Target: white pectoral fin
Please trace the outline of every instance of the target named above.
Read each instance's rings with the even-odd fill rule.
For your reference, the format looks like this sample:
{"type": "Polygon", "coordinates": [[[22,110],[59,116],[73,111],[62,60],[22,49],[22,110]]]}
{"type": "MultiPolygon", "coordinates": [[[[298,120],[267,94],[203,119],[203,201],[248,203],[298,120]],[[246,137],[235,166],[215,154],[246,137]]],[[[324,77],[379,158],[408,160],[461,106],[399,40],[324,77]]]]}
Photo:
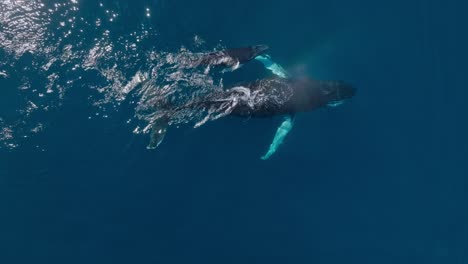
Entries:
{"type": "Polygon", "coordinates": [[[162,117],[153,124],[152,127],[150,138],[150,142],[148,146],[147,145],[147,149],[155,149],[160,145],[164,138],[166,134],[168,126],[168,118],[164,117],[162,117]]]}
{"type": "Polygon", "coordinates": [[[262,160],[266,160],[270,158],[277,150],[282,143],[283,143],[284,139],[293,127],[294,121],[294,116],[290,115],[286,116],[281,124],[278,128],[275,135],[273,140],[266,154],[261,157],[262,160]]]}
{"type": "Polygon", "coordinates": [[[255,59],[261,62],[265,67],[265,68],[269,70],[274,74],[281,78],[286,78],[288,77],[288,73],[286,72],[282,66],[275,62],[271,60],[270,56],[268,55],[260,55],[256,57],[255,58],[255,59]]]}

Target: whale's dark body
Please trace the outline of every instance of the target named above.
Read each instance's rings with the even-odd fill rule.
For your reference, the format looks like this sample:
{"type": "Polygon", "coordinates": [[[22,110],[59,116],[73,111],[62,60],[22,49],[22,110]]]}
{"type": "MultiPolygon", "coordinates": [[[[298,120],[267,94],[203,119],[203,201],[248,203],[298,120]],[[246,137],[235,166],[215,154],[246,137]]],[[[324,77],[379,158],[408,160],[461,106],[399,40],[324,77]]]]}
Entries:
{"type": "Polygon", "coordinates": [[[164,137],[172,116],[176,116],[179,111],[196,110],[205,110],[210,113],[221,114],[244,117],[270,117],[280,115],[292,115],[299,112],[311,111],[353,97],[356,91],[355,88],[341,81],[318,81],[307,78],[297,79],[287,79],[275,77],[273,78],[257,80],[240,86],[236,86],[226,90],[219,90],[201,98],[196,98],[189,102],[181,106],[173,107],[166,105],[165,107],[159,106],[166,113],[153,123],[153,130],[150,143],[148,148],[156,148],[162,141],[164,137]]]}
{"type": "Polygon", "coordinates": [[[268,46],[264,45],[257,45],[253,46],[239,48],[235,48],[204,54],[196,61],[194,62],[193,66],[217,66],[227,68],[234,68],[246,63],[250,61],[259,55],[263,54],[268,50],[268,46]]]}
{"type": "Polygon", "coordinates": [[[195,107],[216,108],[217,106],[237,97],[236,103],[229,115],[245,117],[268,117],[310,111],[326,106],[335,102],[339,102],[354,96],[356,91],[354,87],[341,81],[320,81],[307,78],[297,79],[287,79],[275,77],[276,78],[263,79],[222,91],[218,91],[183,107],[195,107]]]}
{"type": "MultiPolygon", "coordinates": [[[[292,115],[296,113],[309,111],[338,103],[355,95],[355,88],[341,81],[322,81],[305,78],[296,79],[288,78],[281,68],[277,69],[269,58],[262,58],[265,67],[275,73],[280,70],[276,77],[258,80],[240,85],[224,90],[220,89],[202,97],[194,98],[190,101],[176,106],[171,103],[161,103],[154,107],[163,113],[151,123],[152,131],[151,140],[148,148],[155,148],[161,143],[172,120],[177,119],[180,113],[189,112],[208,112],[202,123],[208,121],[213,114],[217,118],[228,115],[244,117],[269,117],[279,115],[292,115]]],[[[191,66],[195,67],[200,66],[216,67],[236,69],[241,65],[254,59],[265,52],[269,48],[263,44],[249,47],[229,49],[201,55],[191,66]]]]}

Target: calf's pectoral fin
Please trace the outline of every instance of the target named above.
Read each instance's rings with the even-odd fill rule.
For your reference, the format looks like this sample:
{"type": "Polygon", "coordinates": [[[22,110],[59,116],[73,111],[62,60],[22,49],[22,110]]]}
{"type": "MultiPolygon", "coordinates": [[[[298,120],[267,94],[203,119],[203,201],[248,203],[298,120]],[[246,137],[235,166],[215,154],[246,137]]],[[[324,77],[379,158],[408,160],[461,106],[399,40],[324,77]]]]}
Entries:
{"type": "Polygon", "coordinates": [[[289,75],[283,67],[277,63],[272,60],[270,56],[265,54],[266,55],[259,55],[255,57],[255,60],[259,61],[263,64],[265,68],[271,71],[272,73],[281,78],[288,78],[289,75]]]}

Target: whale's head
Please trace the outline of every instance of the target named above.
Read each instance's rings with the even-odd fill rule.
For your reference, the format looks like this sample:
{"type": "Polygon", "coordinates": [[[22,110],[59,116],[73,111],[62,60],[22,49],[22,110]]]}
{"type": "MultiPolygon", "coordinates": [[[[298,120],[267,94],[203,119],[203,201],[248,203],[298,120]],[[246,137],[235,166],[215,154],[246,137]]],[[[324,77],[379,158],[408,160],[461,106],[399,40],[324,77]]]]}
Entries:
{"type": "Polygon", "coordinates": [[[349,84],[342,81],[325,81],[320,86],[320,91],[323,102],[328,106],[332,107],[337,106],[341,104],[347,100],[355,96],[356,92],[356,88],[349,84]]]}
{"type": "Polygon", "coordinates": [[[293,93],[289,103],[294,112],[310,111],[325,106],[336,106],[341,104],[352,97],[356,94],[356,88],[346,82],[340,81],[331,81],[315,80],[308,77],[302,77],[297,79],[293,79],[289,84],[293,93]]]}
{"type": "Polygon", "coordinates": [[[254,45],[256,46],[252,46],[252,51],[254,56],[252,57],[255,57],[262,54],[266,52],[269,48],[267,45],[254,45]]]}
{"type": "Polygon", "coordinates": [[[268,46],[264,45],[254,45],[256,46],[251,46],[239,48],[228,49],[222,52],[223,57],[226,55],[231,58],[232,58],[232,60],[241,64],[243,64],[251,60],[260,55],[264,54],[269,48],[268,46]]]}

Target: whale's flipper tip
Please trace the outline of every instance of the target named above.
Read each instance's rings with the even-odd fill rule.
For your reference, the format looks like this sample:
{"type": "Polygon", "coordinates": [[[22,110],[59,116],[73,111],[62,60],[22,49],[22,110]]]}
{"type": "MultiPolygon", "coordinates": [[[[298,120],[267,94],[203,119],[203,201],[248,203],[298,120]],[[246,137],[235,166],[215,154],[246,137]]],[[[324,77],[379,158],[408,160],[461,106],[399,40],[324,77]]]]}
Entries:
{"type": "Polygon", "coordinates": [[[150,137],[150,142],[147,147],[147,149],[156,149],[162,142],[166,134],[168,126],[168,121],[170,121],[166,118],[160,118],[162,119],[156,121],[153,125],[150,137]]]}

